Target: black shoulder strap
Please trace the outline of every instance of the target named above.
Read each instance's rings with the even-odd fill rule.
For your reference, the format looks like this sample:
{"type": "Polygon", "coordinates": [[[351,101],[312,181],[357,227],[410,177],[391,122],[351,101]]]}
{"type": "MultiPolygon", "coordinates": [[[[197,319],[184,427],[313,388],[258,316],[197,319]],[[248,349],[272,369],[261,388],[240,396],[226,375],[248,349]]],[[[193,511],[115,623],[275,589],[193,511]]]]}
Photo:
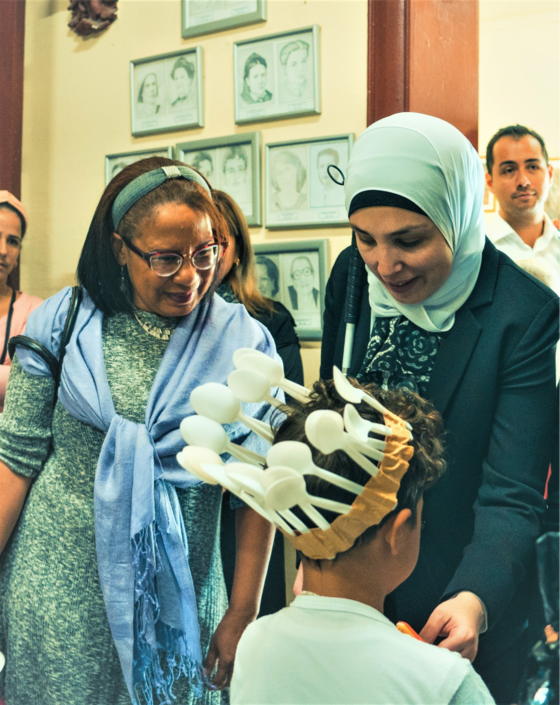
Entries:
{"type": "Polygon", "coordinates": [[[66,349],[72,335],[75,325],[79,308],[82,300],[82,291],[80,286],[73,287],[72,296],[65,324],[61,341],[61,347],[58,365],[59,367],[58,376],[59,378],[62,368],[63,361],[66,353],[66,349]]]}
{"type": "Polygon", "coordinates": [[[12,291],[12,294],[8,312],[7,319],[5,337],[3,349],[0,358],[0,365],[4,364],[8,350],[8,346],[10,335],[11,326],[13,315],[14,306],[16,299],[16,292],[15,287],[12,291]]]}
{"type": "Polygon", "coordinates": [[[10,356],[13,359],[17,346],[29,349],[41,357],[48,366],[55,381],[58,388],[59,379],[66,348],[72,334],[76,321],[78,312],[82,297],[81,287],[74,286],[68,312],[66,319],[61,341],[60,358],[57,359],[50,350],[37,341],[24,335],[15,336],[11,338],[8,345],[10,356]]]}

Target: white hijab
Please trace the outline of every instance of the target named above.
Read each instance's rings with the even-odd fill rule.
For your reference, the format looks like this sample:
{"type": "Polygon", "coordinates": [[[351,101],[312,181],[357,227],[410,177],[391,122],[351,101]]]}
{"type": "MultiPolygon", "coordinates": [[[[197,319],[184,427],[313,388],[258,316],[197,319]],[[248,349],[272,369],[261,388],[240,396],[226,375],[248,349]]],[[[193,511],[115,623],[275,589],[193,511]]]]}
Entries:
{"type": "Polygon", "coordinates": [[[428,332],[445,332],[453,326],[456,312],[470,296],[478,278],[485,241],[483,206],[484,179],[480,157],[465,136],[447,122],[428,115],[413,113],[399,113],[372,124],[358,139],[354,145],[348,166],[345,184],[346,206],[348,210],[352,200],[357,194],[371,190],[385,191],[403,196],[419,206],[440,230],[452,250],[453,258],[451,273],[442,287],[420,304],[402,304],[395,300],[383,285],[367,267],[370,305],[374,316],[391,317],[401,314],[428,332]]]}

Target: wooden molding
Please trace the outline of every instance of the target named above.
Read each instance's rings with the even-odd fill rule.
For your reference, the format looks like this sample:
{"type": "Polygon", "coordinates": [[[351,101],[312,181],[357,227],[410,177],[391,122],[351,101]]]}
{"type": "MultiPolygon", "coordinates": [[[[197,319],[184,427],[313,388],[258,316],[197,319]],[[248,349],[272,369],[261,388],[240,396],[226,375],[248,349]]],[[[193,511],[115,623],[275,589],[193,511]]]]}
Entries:
{"type": "MultiPolygon", "coordinates": [[[[22,116],[23,108],[23,88],[25,17],[25,0],[1,0],[2,17],[0,23],[0,91],[0,170],[0,189],[9,191],[20,199],[21,193],[22,116]]],[[[15,288],[19,288],[19,266],[11,273],[8,283],[15,288]]]]}
{"type": "Polygon", "coordinates": [[[478,0],[369,0],[368,67],[368,124],[397,112],[410,111],[433,115],[448,121],[462,131],[476,148],[478,147],[478,55],[479,41],[478,0]]]}
{"type": "Polygon", "coordinates": [[[408,85],[408,31],[410,0],[369,0],[368,17],[368,82],[367,125],[395,113],[409,110],[408,85]]]}

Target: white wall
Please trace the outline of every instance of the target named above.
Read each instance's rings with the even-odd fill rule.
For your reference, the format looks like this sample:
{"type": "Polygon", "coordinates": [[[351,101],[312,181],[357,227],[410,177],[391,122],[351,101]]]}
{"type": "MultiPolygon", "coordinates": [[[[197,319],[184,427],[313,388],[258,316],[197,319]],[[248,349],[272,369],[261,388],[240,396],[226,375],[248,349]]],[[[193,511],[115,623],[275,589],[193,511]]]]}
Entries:
{"type": "Polygon", "coordinates": [[[537,131],[545,139],[550,157],[558,158],[560,154],[560,66],[559,3],[555,0],[480,0],[479,152],[483,153],[490,138],[500,128],[511,124],[520,123],[537,131]]]}
{"type": "MultiPolygon", "coordinates": [[[[365,128],[366,106],[367,0],[268,0],[268,22],[182,41],[179,0],[119,0],[119,19],[99,37],[81,39],[68,30],[67,0],[28,0],[26,24],[22,198],[29,210],[30,224],[22,265],[22,287],[30,293],[46,297],[73,281],[75,268],[91,217],[104,187],[104,155],[260,129],[264,143],[353,132],[357,135],[365,128]],[[318,23],[321,31],[322,115],[237,127],[234,123],[233,100],[233,42],[318,23]],[[129,60],[201,45],[204,51],[205,128],[133,139],[130,131],[129,60]]],[[[328,237],[331,263],[349,242],[348,228],[274,232],[253,228],[254,243],[328,237]]],[[[319,343],[308,343],[302,350],[307,383],[318,377],[319,343]]]]}

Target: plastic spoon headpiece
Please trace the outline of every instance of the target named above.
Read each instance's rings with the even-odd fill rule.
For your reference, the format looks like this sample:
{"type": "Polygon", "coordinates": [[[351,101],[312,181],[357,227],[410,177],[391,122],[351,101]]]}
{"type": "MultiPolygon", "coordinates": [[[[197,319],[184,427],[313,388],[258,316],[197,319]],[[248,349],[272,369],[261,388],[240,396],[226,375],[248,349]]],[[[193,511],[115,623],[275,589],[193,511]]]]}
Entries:
{"type": "Polygon", "coordinates": [[[186,470],[199,479],[208,484],[219,484],[213,475],[207,473],[202,467],[203,464],[217,465],[223,465],[223,462],[218,454],[212,450],[207,448],[189,445],[177,454],[177,459],[180,465],[186,470]]]}
{"type": "Polygon", "coordinates": [[[229,387],[237,399],[246,402],[254,403],[264,401],[271,391],[268,378],[263,374],[255,370],[243,369],[237,369],[230,373],[227,382],[229,387]]]}
{"type": "Polygon", "coordinates": [[[197,414],[213,419],[221,424],[233,423],[241,410],[240,402],[235,397],[230,389],[222,384],[214,383],[207,383],[196,388],[191,392],[190,401],[193,408],[197,414]]]}

